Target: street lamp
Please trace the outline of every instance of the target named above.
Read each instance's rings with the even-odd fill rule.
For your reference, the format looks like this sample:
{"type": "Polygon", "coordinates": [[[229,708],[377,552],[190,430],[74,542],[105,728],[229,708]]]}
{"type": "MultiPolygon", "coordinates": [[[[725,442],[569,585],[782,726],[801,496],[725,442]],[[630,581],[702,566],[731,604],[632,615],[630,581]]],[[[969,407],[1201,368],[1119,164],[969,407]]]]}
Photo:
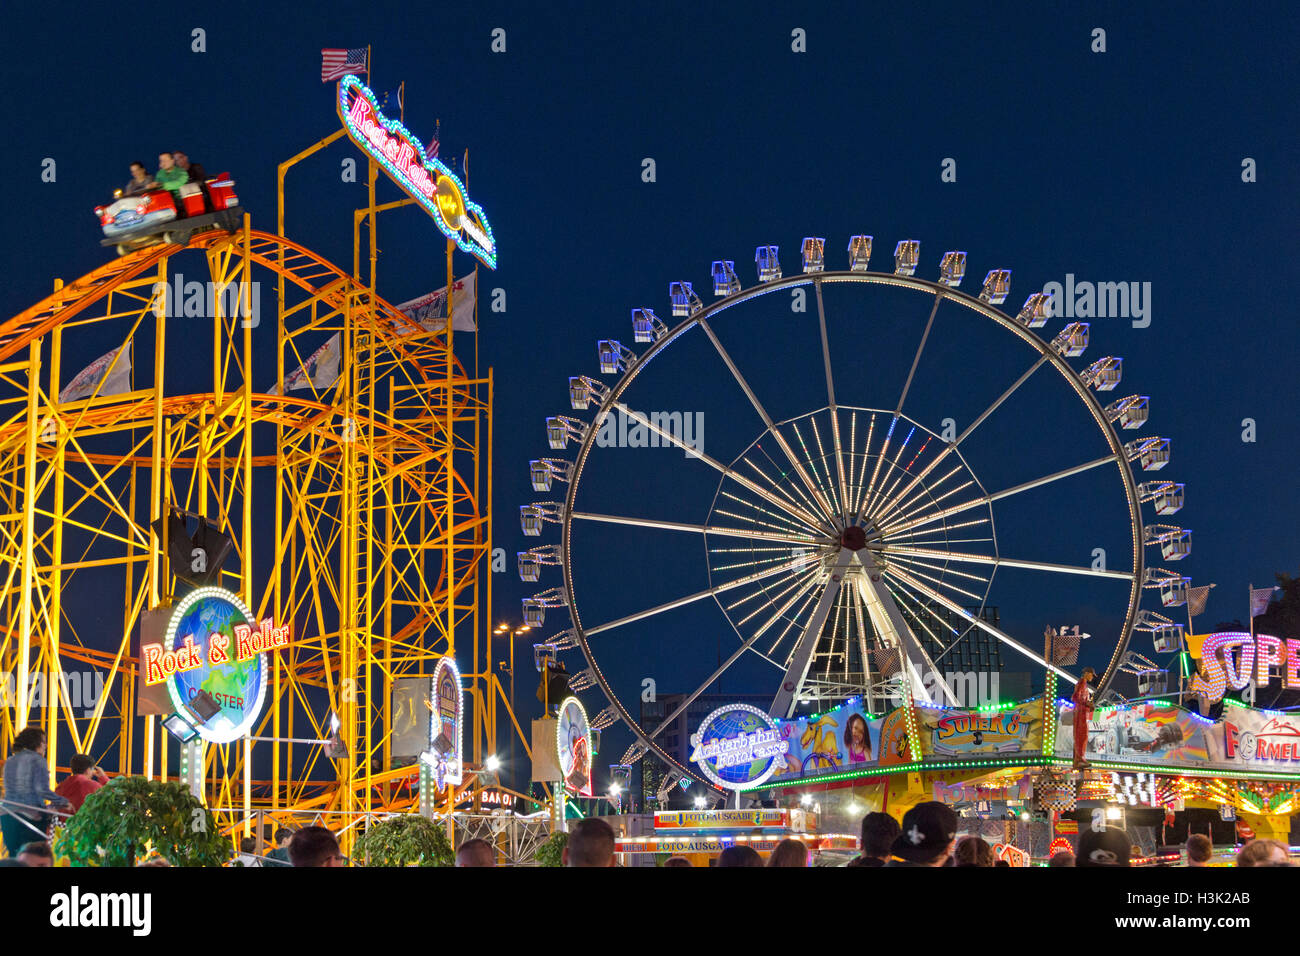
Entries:
{"type": "MultiPolygon", "coordinates": [[[[500,663],[501,670],[509,674],[510,681],[509,702],[512,715],[515,711],[514,680],[515,667],[514,662],[514,648],[515,638],[531,630],[530,626],[526,624],[515,624],[503,622],[498,624],[494,631],[495,635],[505,638],[508,642],[509,647],[508,662],[504,661],[500,663]]],[[[514,773],[517,766],[516,757],[515,735],[510,733],[510,764],[514,773]]],[[[488,757],[488,770],[494,770],[490,763],[497,760],[496,756],[488,757]]],[[[517,785],[518,781],[512,777],[512,784],[517,785]]]]}

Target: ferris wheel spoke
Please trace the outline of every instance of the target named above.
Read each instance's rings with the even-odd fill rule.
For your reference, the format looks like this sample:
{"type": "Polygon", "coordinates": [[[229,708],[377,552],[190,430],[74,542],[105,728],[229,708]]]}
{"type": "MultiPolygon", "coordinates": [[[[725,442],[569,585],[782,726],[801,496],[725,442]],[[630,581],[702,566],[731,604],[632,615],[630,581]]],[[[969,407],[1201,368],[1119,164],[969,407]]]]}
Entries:
{"type": "Polygon", "coordinates": [[[772,434],[798,476],[815,499],[819,501],[824,511],[824,520],[830,521],[834,512],[820,496],[813,483],[782,435],[778,431],[774,422],[743,376],[709,324],[703,319],[699,319],[698,324],[712,343],[722,359],[768,429],[772,434]]]}
{"type": "Polygon", "coordinates": [[[758,597],[766,597],[765,601],[756,605],[752,611],[734,622],[737,630],[779,601],[784,600],[792,594],[787,605],[798,599],[799,594],[804,592],[815,583],[816,573],[811,570],[802,578],[797,577],[777,594],[773,595],[760,589],[725,606],[727,612],[734,611],[758,597]]]}
{"type": "Polygon", "coordinates": [[[1111,454],[1004,490],[996,493],[984,495],[955,506],[925,515],[899,525],[889,526],[880,530],[887,536],[891,536],[973,508],[989,504],[994,501],[1013,496],[1021,493],[1119,460],[1116,455],[1111,454]]]}
{"type": "MultiPolygon", "coordinates": [[[[778,648],[790,632],[811,608],[817,599],[817,595],[814,589],[819,579],[819,575],[813,575],[809,588],[801,597],[802,603],[796,612],[788,617],[786,625],[772,642],[767,651],[766,655],[775,655],[778,648]]],[[[777,668],[783,671],[787,668],[794,649],[793,644],[791,648],[777,668]]]]}
{"type": "MultiPolygon", "coordinates": [[[[790,422],[790,426],[816,483],[818,491],[818,501],[826,504],[831,514],[834,515],[835,507],[828,502],[832,496],[823,480],[822,473],[818,470],[816,462],[819,456],[824,461],[824,453],[815,457],[805,440],[797,422],[790,422]]],[[[816,427],[816,421],[814,417],[811,421],[815,439],[820,447],[820,437],[816,427]]],[[[835,523],[832,517],[831,522],[833,528],[835,523]]]]}
{"type": "Polygon", "coordinates": [[[1134,578],[1133,572],[1094,569],[1090,567],[1084,567],[1006,558],[998,555],[983,555],[922,548],[892,547],[887,545],[881,552],[887,557],[897,556],[928,557],[951,561],[992,565],[996,567],[1002,566],[1094,577],[1100,577],[1130,581],[1134,578]]]}
{"type": "Polygon", "coordinates": [[[854,559],[856,552],[844,547],[839,553],[817,603],[793,649],[787,669],[768,713],[788,717],[793,711],[797,696],[807,677],[813,653],[821,635],[823,627],[835,601],[838,596],[845,571],[854,559]]]}
{"type": "MultiPolygon", "coordinates": [[[[893,559],[916,577],[929,582],[935,586],[956,594],[970,600],[978,602],[982,600],[983,595],[963,588],[952,582],[937,578],[923,570],[922,566],[903,564],[903,559],[893,559]]],[[[989,579],[980,579],[980,583],[987,584],[989,579]]],[[[943,569],[937,569],[942,573],[943,569]]]]}
{"type": "Polygon", "coordinates": [[[764,578],[801,567],[815,558],[804,555],[777,565],[666,603],[599,625],[584,629],[585,636],[590,637],[621,626],[643,620],[663,612],[676,609],[706,598],[715,596],[764,578]]]}
{"type": "MultiPolygon", "coordinates": [[[[952,453],[991,415],[1008,399],[1049,359],[1044,354],[1006,390],[972,421],[970,425],[938,454],[935,459],[922,469],[905,488],[894,497],[894,501],[899,501],[928,476],[928,474],[952,453]]],[[[882,506],[882,516],[887,516],[892,505],[887,501],[882,506]]]]}
{"type": "MultiPolygon", "coordinates": [[[[651,739],[655,738],[677,718],[697,698],[720,678],[766,631],[798,597],[797,595],[776,611],[765,625],[748,638],[744,640],[710,676],[690,694],[685,697],[680,703],[649,735],[651,739]]],[[[759,654],[772,663],[765,655],[759,654]]]]}
{"type": "Polygon", "coordinates": [[[894,458],[889,463],[881,482],[880,490],[877,494],[869,497],[863,508],[863,514],[869,516],[873,514],[874,505],[879,499],[884,489],[884,483],[888,481],[893,472],[900,469],[898,464],[901,460],[916,430],[916,426],[914,424],[895,453],[894,458]]]}
{"type": "Polygon", "coordinates": [[[832,438],[839,483],[839,507],[837,516],[841,525],[846,519],[845,511],[849,508],[848,489],[834,386],[830,351],[821,282],[814,281],[814,288],[818,312],[820,333],[827,388],[829,408],[832,424],[832,438]]]}
{"type": "Polygon", "coordinates": [[[908,393],[933,324],[939,306],[945,296],[941,290],[935,294],[935,300],[918,346],[910,369],[894,413],[895,418],[900,416],[908,393]]]}
{"type": "Polygon", "coordinates": [[[924,612],[934,621],[940,631],[947,631],[951,636],[953,632],[950,624],[938,615],[932,608],[909,591],[897,577],[886,574],[886,583],[890,592],[900,605],[900,609],[907,607],[913,620],[935,643],[941,650],[939,657],[934,659],[936,663],[950,650],[952,645],[948,643],[926,624],[918,612],[924,612]]]}
{"type": "Polygon", "coordinates": [[[870,459],[870,452],[876,424],[876,413],[873,412],[870,418],[865,446],[861,456],[862,460],[853,489],[853,501],[851,509],[855,516],[860,515],[860,510],[859,506],[863,499],[866,486],[866,472],[870,459]]]}
{"type": "Polygon", "coordinates": [[[819,539],[809,535],[795,534],[781,534],[747,529],[654,520],[583,512],[572,512],[570,517],[589,521],[694,533],[745,538],[758,541],[804,545],[816,545],[822,543],[824,539],[819,539]]]}
{"type": "Polygon", "coordinates": [[[872,710],[874,702],[870,693],[871,683],[871,667],[867,640],[868,636],[867,628],[864,619],[864,603],[862,597],[857,588],[852,588],[851,593],[851,603],[854,613],[859,651],[863,675],[863,686],[868,689],[868,708],[872,710]]]}
{"type": "MultiPolygon", "coordinates": [[[[786,485],[772,478],[757,461],[751,460],[748,453],[739,460],[753,469],[776,493],[783,493],[795,508],[806,508],[810,514],[814,514],[819,510],[819,506],[809,498],[799,482],[791,482],[786,485]]],[[[779,468],[760,443],[756,442],[754,447],[761,452],[773,466],[779,468]]]]}
{"type": "Polygon", "coordinates": [[[808,526],[814,528],[822,527],[825,522],[800,509],[701,451],[689,447],[678,437],[652,423],[649,419],[619,403],[615,403],[614,407],[630,418],[645,426],[665,440],[687,452],[734,481],[775,505],[808,526]]]}
{"type": "Polygon", "coordinates": [[[918,582],[905,573],[895,568],[895,574],[917,592],[944,606],[950,611],[989,634],[1035,663],[1055,673],[1072,684],[1077,682],[1077,678],[1061,668],[1050,663],[1043,657],[983,619],[971,614],[957,604],[918,582]]]}
{"type": "Polygon", "coordinates": [[[950,567],[930,564],[922,560],[911,558],[894,557],[892,560],[910,568],[924,569],[942,574],[948,574],[981,584],[988,584],[990,577],[958,570],[950,567]]]}
{"type": "Polygon", "coordinates": [[[896,513],[900,520],[904,520],[928,502],[929,506],[934,506],[975,483],[973,479],[968,477],[964,482],[940,494],[936,494],[948,480],[966,471],[963,464],[959,463],[943,474],[932,484],[919,490],[914,497],[898,504],[890,511],[881,510],[874,516],[878,527],[888,526],[887,518],[896,513]]]}
{"type": "MultiPolygon", "coordinates": [[[[933,437],[932,435],[927,435],[921,447],[912,457],[908,464],[901,468],[897,468],[898,474],[887,490],[883,490],[879,498],[879,503],[869,513],[873,515],[873,521],[878,523],[885,513],[885,502],[889,500],[893,492],[904,479],[908,477],[911,468],[924,453],[933,437]]],[[[902,447],[896,459],[901,461],[903,449],[902,447]]]]}

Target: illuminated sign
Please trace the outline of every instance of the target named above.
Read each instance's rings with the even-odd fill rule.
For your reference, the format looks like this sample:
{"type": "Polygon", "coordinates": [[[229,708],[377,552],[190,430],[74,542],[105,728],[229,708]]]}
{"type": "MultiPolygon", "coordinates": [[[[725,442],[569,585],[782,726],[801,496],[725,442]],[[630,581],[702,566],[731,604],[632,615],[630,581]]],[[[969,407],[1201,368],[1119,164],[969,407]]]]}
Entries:
{"type": "Polygon", "coordinates": [[[1031,858],[1029,853],[1013,845],[1002,843],[995,843],[992,848],[995,859],[1005,861],[1010,867],[1027,867],[1031,865],[1031,858]]]}
{"type": "Polygon", "coordinates": [[[202,691],[209,693],[220,709],[207,720],[197,724],[195,715],[188,716],[202,738],[213,743],[228,743],[244,735],[262,709],[267,687],[266,653],[291,643],[291,626],[276,627],[270,618],[257,622],[236,594],[218,587],[202,587],[183,597],[172,613],[163,644],[143,644],[140,665],[146,686],[166,682],[175,710],[188,713],[188,704],[202,691]]]}
{"type": "Polygon", "coordinates": [[[733,704],[716,709],[704,719],[698,732],[691,736],[692,752],[690,758],[710,780],[722,787],[734,790],[763,783],[776,771],[779,761],[789,752],[789,742],[768,715],[757,708],[742,704],[733,704]]]}
{"type": "Polygon", "coordinates": [[[742,829],[761,827],[786,828],[790,826],[790,811],[782,809],[762,809],[732,810],[688,811],[656,811],[654,817],[655,830],[742,829]]]}
{"type": "Polygon", "coordinates": [[[474,256],[491,268],[496,268],[496,248],[491,228],[480,206],[469,200],[462,182],[438,159],[427,157],[423,146],[400,122],[386,118],[380,110],[374,93],[355,75],[347,75],[339,81],[337,109],[345,129],[355,144],[380,165],[393,181],[432,217],[442,232],[462,250],[474,256]]]}
{"type": "Polygon", "coordinates": [[[438,774],[440,787],[448,783],[457,784],[463,782],[463,694],[459,670],[451,658],[443,657],[435,668],[431,684],[431,708],[430,739],[439,761],[438,774]]]}
{"type": "Polygon", "coordinates": [[[593,792],[592,769],[592,753],[590,727],[585,709],[576,697],[568,697],[561,703],[557,725],[557,753],[562,776],[567,788],[580,796],[591,796],[593,792]]]}
{"type": "Polygon", "coordinates": [[[1195,657],[1195,645],[1199,642],[1201,667],[1192,680],[1192,694],[1211,705],[1222,699],[1228,688],[1238,691],[1246,690],[1252,679],[1257,687],[1268,687],[1271,668],[1278,668],[1281,673],[1283,688],[1300,689],[1300,640],[1284,640],[1264,634],[1252,636],[1245,632],[1218,632],[1200,639],[1188,638],[1195,657]]]}
{"type": "Polygon", "coordinates": [[[1293,768],[1300,763],[1300,717],[1290,714],[1253,710],[1242,706],[1225,712],[1222,724],[1222,754],[1214,754],[1223,762],[1238,764],[1272,765],[1293,768]]]}
{"type": "Polygon", "coordinates": [[[935,721],[932,736],[932,752],[943,755],[990,751],[999,752],[1012,752],[1024,749],[1030,725],[1018,710],[999,713],[945,712],[935,721]]]}

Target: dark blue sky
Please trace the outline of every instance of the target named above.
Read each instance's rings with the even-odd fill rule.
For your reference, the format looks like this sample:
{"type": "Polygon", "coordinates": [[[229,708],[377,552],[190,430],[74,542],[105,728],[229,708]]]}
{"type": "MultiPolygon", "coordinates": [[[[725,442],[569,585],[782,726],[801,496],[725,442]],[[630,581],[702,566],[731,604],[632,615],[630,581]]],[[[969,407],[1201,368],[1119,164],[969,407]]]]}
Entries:
{"type": "MultiPolygon", "coordinates": [[[[507,290],[506,314],[483,313],[480,359],[496,368],[497,543],[509,552],[511,573],[497,576],[495,617],[516,619],[527,588],[513,574],[518,504],[531,500],[526,463],[546,453],[542,418],[567,411],[567,376],[596,373],[595,340],[612,336],[631,344],[628,308],[645,304],[668,316],[667,282],[688,278],[707,301],[710,260],[730,257],[749,286],[755,244],[778,243],[789,275],[803,235],[826,236],[829,268],[842,268],[849,234],[876,236],[875,268],[885,268],[897,239],[922,240],[921,276],[934,279],[943,250],[969,250],[968,291],[994,266],[1014,269],[1009,311],[1045,282],[1079,279],[1152,283],[1151,326],[1096,318],[1088,357],[1124,356],[1124,393],[1152,395],[1151,428],[1174,442],[1166,477],[1187,482],[1188,506],[1176,519],[1197,535],[1184,569],[1196,583],[1216,582],[1205,622],[1245,616],[1245,588],[1297,568],[1297,467],[1294,224],[1297,220],[1295,24],[1287,8],[1133,10],[1129,5],[932,7],[648,5],[607,14],[565,5],[322,4],[309,7],[185,4],[138,19],[127,6],[89,12],[62,3],[7,11],[11,51],[0,70],[11,92],[0,176],[7,185],[0,308],[9,315],[106,260],[91,208],[126,179],[126,162],[181,147],[210,171],[230,169],[256,228],[275,229],[275,164],[336,129],[331,87],[319,83],[319,48],[372,44],[377,90],[406,81],[407,125],[426,138],[440,117],[445,156],[471,148],[470,194],[488,211],[500,249],[500,268],[480,284],[507,290]],[[490,53],[490,30],[506,29],[507,53],[490,53]],[[192,28],[207,30],[207,53],[190,53],[192,28]],[[1106,29],[1107,53],[1090,52],[1092,28],[1106,29]],[[1241,182],[1242,158],[1258,162],[1258,183],[1241,182]],[[44,157],[57,159],[57,183],[40,182],[44,157]],[[940,182],[943,158],[957,159],[957,182],[940,182]],[[640,181],[642,158],[657,161],[657,183],[640,181]],[[791,52],[792,29],[807,30],[807,53],[791,52]],[[1258,441],[1241,442],[1243,418],[1256,420],[1258,441]]],[[[590,540],[583,619],[590,621],[690,590],[702,568],[698,541],[679,560],[675,541],[627,539],[611,557],[612,543],[590,540]]],[[[724,335],[766,398],[790,416],[824,405],[815,328],[769,308],[724,335]]],[[[830,318],[835,348],[844,350],[840,402],[891,408],[926,315],[889,302],[897,326],[860,320],[848,300],[830,318]]],[[[1079,564],[1125,520],[1113,476],[1109,486],[1043,502],[1037,515],[998,531],[1003,552],[1079,564]]],[[[980,409],[1019,373],[1003,338],[967,342],[955,327],[926,354],[912,412],[933,428],[959,395],[980,409]]],[[[347,267],[352,209],[364,201],[364,186],[339,183],[339,162],[357,153],[346,141],[292,174],[288,234],[347,267]]],[[[653,672],[664,692],[733,639],[716,607],[609,652],[610,667],[629,681],[653,672]]],[[[1071,465],[1093,450],[1046,393],[1017,407],[978,466],[996,488],[1019,456],[1071,465]]],[[[380,291],[397,302],[440,285],[442,240],[422,214],[408,210],[382,221],[380,291]]],[[[1046,620],[1110,621],[1116,603],[999,576],[1001,613],[1032,638],[1046,620]]],[[[636,408],[691,409],[697,380],[730,384],[717,359],[684,343],[628,398],[636,408]]],[[[663,479],[615,465],[591,493],[687,521],[703,521],[715,478],[665,501],[663,479]]],[[[708,418],[707,451],[728,461],[758,435],[758,420],[738,405],[708,418]]],[[[273,327],[259,330],[272,369],[273,327]]],[[[688,463],[657,461],[674,476],[688,463]]]]}

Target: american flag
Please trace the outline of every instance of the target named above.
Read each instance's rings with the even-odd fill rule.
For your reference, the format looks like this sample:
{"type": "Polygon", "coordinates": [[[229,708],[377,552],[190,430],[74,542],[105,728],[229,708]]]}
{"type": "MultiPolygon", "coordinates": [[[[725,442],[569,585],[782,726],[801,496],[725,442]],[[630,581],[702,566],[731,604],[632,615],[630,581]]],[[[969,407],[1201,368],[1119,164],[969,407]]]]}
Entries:
{"type": "Polygon", "coordinates": [[[348,74],[368,74],[368,48],[357,48],[353,49],[322,49],[321,81],[324,83],[339,79],[348,74]]]}
{"type": "Polygon", "coordinates": [[[435,132],[426,147],[426,156],[431,159],[438,157],[440,144],[440,120],[436,124],[435,132]]]}

